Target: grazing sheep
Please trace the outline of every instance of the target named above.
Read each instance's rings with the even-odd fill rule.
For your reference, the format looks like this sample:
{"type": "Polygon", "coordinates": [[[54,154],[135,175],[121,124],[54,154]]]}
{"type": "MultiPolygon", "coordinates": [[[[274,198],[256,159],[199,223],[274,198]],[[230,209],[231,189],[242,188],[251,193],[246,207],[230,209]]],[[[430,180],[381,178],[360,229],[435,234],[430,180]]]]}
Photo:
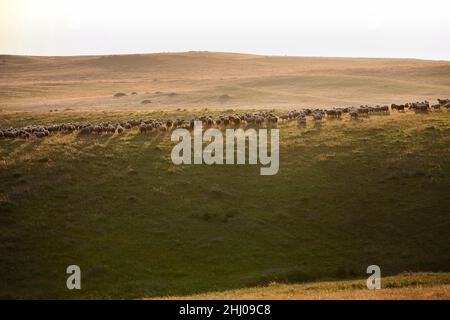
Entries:
{"type": "Polygon", "coordinates": [[[207,121],[209,126],[213,126],[215,124],[215,120],[210,116],[207,121]]]}
{"type": "Polygon", "coordinates": [[[18,135],[19,135],[20,138],[26,139],[30,137],[32,135],[29,132],[21,130],[18,135]]]}
{"type": "Polygon", "coordinates": [[[412,103],[409,105],[409,108],[413,110],[417,113],[418,112],[428,112],[430,109],[429,103],[426,101],[422,102],[418,102],[412,103]]]}
{"type": "Polygon", "coordinates": [[[93,132],[99,134],[102,132],[102,127],[99,125],[94,125],[92,129],[91,128],[91,132],[93,132]]]}
{"type": "Polygon", "coordinates": [[[306,118],[301,116],[297,118],[298,120],[298,124],[301,125],[306,125],[306,118]]]}
{"type": "Polygon", "coordinates": [[[74,125],[70,124],[63,124],[63,130],[69,133],[75,131],[76,129],[76,127],[74,125]]]}
{"type": "Polygon", "coordinates": [[[379,109],[378,107],[377,111],[385,113],[389,113],[389,106],[387,105],[381,105],[383,106],[379,106],[379,109]]]}
{"type": "Polygon", "coordinates": [[[450,103],[450,99],[437,99],[438,103],[442,106],[446,106],[448,109],[448,107],[450,103]]]}
{"type": "Polygon", "coordinates": [[[361,105],[358,109],[357,107],[357,111],[359,115],[368,116],[369,112],[369,107],[367,105],[363,106],[361,105]]]}
{"type": "Polygon", "coordinates": [[[304,113],[309,116],[310,115],[312,114],[312,110],[310,108],[306,108],[305,110],[304,108],[304,113]]]}
{"type": "Polygon", "coordinates": [[[294,110],[288,113],[288,119],[293,119],[297,118],[300,114],[301,113],[295,110],[294,110]]]}
{"type": "Polygon", "coordinates": [[[195,120],[200,120],[205,126],[210,127],[215,125],[232,126],[251,124],[261,125],[265,123],[269,124],[292,120],[296,119],[299,125],[305,125],[307,120],[306,117],[311,116],[314,121],[320,121],[326,118],[341,118],[343,114],[348,113],[351,119],[356,119],[362,116],[367,116],[377,114],[389,114],[391,109],[404,112],[406,108],[419,112],[427,112],[433,110],[438,111],[442,108],[450,108],[450,99],[438,99],[438,104],[430,105],[429,101],[407,103],[399,105],[393,103],[390,107],[386,105],[362,105],[358,107],[336,107],[332,109],[307,108],[301,111],[293,110],[278,116],[274,114],[274,110],[239,113],[235,113],[231,110],[234,114],[223,114],[218,116],[208,115],[204,115],[187,120],[179,119],[133,119],[119,122],[113,125],[111,122],[101,122],[97,124],[71,122],[59,124],[43,125],[30,125],[19,128],[0,129],[0,138],[28,138],[32,136],[43,138],[59,131],[66,133],[71,133],[77,131],[80,135],[84,134],[95,133],[100,134],[105,133],[114,134],[116,131],[119,135],[134,127],[138,127],[140,133],[156,130],[163,132],[167,131],[171,128],[178,128],[193,129],[195,120]]]}
{"type": "Polygon", "coordinates": [[[315,121],[321,121],[323,117],[324,116],[320,113],[316,112],[312,114],[314,122],[315,121]]]}
{"type": "Polygon", "coordinates": [[[268,121],[268,123],[276,123],[278,122],[278,118],[277,117],[273,115],[269,115],[267,119],[268,121]]]}
{"type": "Polygon", "coordinates": [[[340,110],[335,109],[333,110],[325,110],[325,112],[327,116],[327,117],[331,117],[340,118],[342,114],[342,111],[340,110]]]}
{"type": "Polygon", "coordinates": [[[130,120],[126,122],[132,126],[139,126],[141,123],[141,121],[133,119],[130,120]]]}
{"type": "Polygon", "coordinates": [[[139,127],[139,132],[142,133],[146,133],[148,129],[149,129],[145,123],[141,123],[139,127]]]}
{"type": "Polygon", "coordinates": [[[440,104],[435,104],[431,106],[432,108],[433,109],[437,111],[440,110],[441,106],[440,104]]]}
{"type": "Polygon", "coordinates": [[[117,132],[118,134],[122,134],[123,133],[125,129],[120,125],[118,125],[117,128],[117,132]]]}
{"type": "Polygon", "coordinates": [[[403,111],[404,113],[405,109],[405,105],[401,104],[403,105],[391,104],[391,108],[392,110],[403,111]]]}
{"type": "Polygon", "coordinates": [[[349,114],[351,119],[357,119],[359,117],[359,113],[357,109],[351,109],[350,111],[349,109],[349,114]]]}
{"type": "Polygon", "coordinates": [[[13,138],[13,134],[11,129],[9,129],[3,132],[5,138],[13,138]]]}
{"type": "Polygon", "coordinates": [[[52,125],[48,127],[48,131],[51,132],[55,132],[60,130],[61,129],[60,125],[52,125]]]}
{"type": "Polygon", "coordinates": [[[114,134],[116,131],[116,127],[114,125],[110,124],[107,126],[107,130],[109,134],[110,133],[114,134]]]}
{"type": "Polygon", "coordinates": [[[89,126],[84,127],[80,129],[79,134],[88,134],[92,132],[93,127],[89,125],[89,126]]]}

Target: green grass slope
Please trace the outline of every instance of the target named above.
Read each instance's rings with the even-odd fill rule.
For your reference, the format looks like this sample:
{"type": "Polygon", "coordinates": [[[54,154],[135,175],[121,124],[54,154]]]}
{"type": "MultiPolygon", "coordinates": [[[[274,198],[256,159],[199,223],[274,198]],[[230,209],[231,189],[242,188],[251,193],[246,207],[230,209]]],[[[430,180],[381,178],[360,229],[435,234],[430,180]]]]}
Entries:
{"type": "MultiPolygon", "coordinates": [[[[132,298],[192,294],[261,285],[274,281],[300,282],[321,279],[363,278],[367,265],[378,264],[385,275],[409,271],[450,271],[450,199],[448,192],[450,185],[450,113],[415,114],[409,113],[387,116],[374,116],[360,121],[338,120],[300,128],[294,123],[280,125],[280,170],[276,176],[259,176],[259,166],[173,166],[170,159],[171,143],[169,133],[139,135],[129,131],[125,135],[77,137],[73,134],[58,134],[42,140],[0,140],[0,296],[4,298],[132,298]],[[78,264],[82,271],[82,291],[66,290],[66,266],[78,264]]],[[[134,116],[126,113],[54,115],[52,119],[48,114],[9,114],[0,119],[0,126],[59,121],[68,115],[74,119],[125,118],[134,116]]]]}

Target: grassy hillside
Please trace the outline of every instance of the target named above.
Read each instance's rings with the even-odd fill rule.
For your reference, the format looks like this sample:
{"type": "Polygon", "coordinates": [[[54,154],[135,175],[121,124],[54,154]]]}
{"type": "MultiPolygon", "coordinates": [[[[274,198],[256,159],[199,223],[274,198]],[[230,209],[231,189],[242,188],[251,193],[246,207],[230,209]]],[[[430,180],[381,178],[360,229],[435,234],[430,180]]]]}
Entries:
{"type": "MultiPolygon", "coordinates": [[[[450,184],[450,112],[416,114],[408,112],[389,116],[374,116],[360,121],[338,120],[300,128],[294,123],[280,124],[280,172],[274,176],[259,176],[259,166],[172,166],[170,158],[170,132],[138,135],[134,130],[123,135],[78,137],[74,134],[59,134],[43,139],[17,140],[0,140],[0,297],[32,298],[134,298],[193,294],[262,285],[272,282],[298,282],[325,279],[364,278],[367,265],[378,264],[386,276],[406,271],[450,271],[450,199],[448,195],[450,184]],[[66,266],[77,263],[82,269],[82,290],[73,292],[66,289],[66,266]]],[[[67,118],[74,120],[99,120],[164,116],[161,112],[154,114],[129,112],[13,113],[5,113],[0,119],[1,127],[35,123],[59,122],[67,118]]],[[[189,118],[191,110],[180,114],[189,118]]]]}
{"type": "Polygon", "coordinates": [[[286,284],[272,283],[267,286],[242,289],[180,297],[173,296],[165,297],[164,299],[214,299],[229,300],[235,299],[244,300],[251,299],[265,300],[280,299],[284,300],[323,299],[341,300],[352,299],[372,300],[383,299],[395,300],[420,299],[446,300],[450,299],[450,273],[405,273],[395,276],[386,277],[382,279],[382,288],[379,290],[368,290],[366,286],[366,279],[357,280],[333,281],[299,284],[286,284]]]}
{"type": "Polygon", "coordinates": [[[42,111],[59,110],[56,112],[102,110],[155,110],[205,108],[279,108],[297,106],[340,106],[347,105],[399,103],[450,96],[450,62],[400,59],[334,58],[264,56],[224,53],[190,52],[178,53],[108,56],[62,57],[0,56],[0,111],[42,111]],[[129,96],[118,99],[112,96],[117,92],[124,92],[129,96]],[[150,104],[140,104],[144,100],[151,100],[150,104]]]}

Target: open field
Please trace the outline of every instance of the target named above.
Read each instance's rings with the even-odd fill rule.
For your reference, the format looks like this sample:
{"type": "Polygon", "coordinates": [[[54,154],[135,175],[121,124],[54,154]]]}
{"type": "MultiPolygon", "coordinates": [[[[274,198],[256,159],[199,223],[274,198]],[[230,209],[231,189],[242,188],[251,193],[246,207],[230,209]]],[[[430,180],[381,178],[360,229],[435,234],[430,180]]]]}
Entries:
{"type": "Polygon", "coordinates": [[[327,58],[307,57],[265,56],[225,53],[190,52],[113,56],[53,57],[0,56],[0,111],[36,111],[55,112],[106,110],[139,110],[144,111],[213,108],[224,110],[230,108],[274,108],[347,106],[365,104],[380,104],[401,103],[450,96],[450,62],[406,59],[327,58]],[[128,96],[120,98],[112,98],[116,92],[124,92],[128,96]],[[145,100],[151,100],[150,104],[141,104],[145,100]]]}
{"type": "MultiPolygon", "coordinates": [[[[92,135],[81,137],[74,134],[58,133],[42,139],[5,139],[0,141],[0,267],[1,271],[0,296],[6,298],[131,298],[189,295],[263,285],[273,282],[299,282],[329,279],[362,279],[368,265],[378,264],[384,277],[405,272],[450,272],[450,199],[448,192],[450,185],[450,111],[417,114],[409,112],[378,115],[354,121],[347,118],[299,127],[296,122],[280,123],[280,170],[276,176],[259,176],[259,166],[173,166],[170,157],[171,147],[170,132],[139,134],[135,128],[122,135],[92,135]],[[82,291],[66,290],[66,266],[77,263],[82,269],[82,291]]],[[[0,119],[0,127],[56,122],[112,120],[180,115],[186,118],[205,111],[130,111],[111,112],[5,112],[0,119]]],[[[440,289],[448,293],[448,281],[440,289]]]]}
{"type": "MultiPolygon", "coordinates": [[[[280,129],[280,169],[276,176],[260,176],[260,165],[197,165],[173,166],[170,155],[174,143],[170,139],[171,131],[140,134],[136,127],[123,133],[78,135],[58,132],[42,139],[0,139],[0,298],[151,298],[155,297],[236,298],[449,298],[450,244],[450,112],[445,110],[420,114],[409,111],[351,119],[347,116],[315,123],[309,118],[304,128],[295,121],[272,124],[280,129]],[[367,265],[380,265],[385,277],[385,290],[370,292],[362,287],[367,265]],[[78,264],[82,271],[82,290],[69,291],[66,287],[66,266],[78,264]]],[[[0,56],[0,128],[69,122],[116,122],[131,119],[162,119],[272,109],[279,115],[295,108],[310,107],[335,107],[398,103],[450,97],[450,62],[401,59],[278,57],[223,53],[190,52],[139,55],[67,57],[0,56]],[[127,96],[114,98],[116,92],[124,92],[127,96]]]]}
{"type": "Polygon", "coordinates": [[[275,299],[286,300],[312,300],[324,299],[331,300],[359,300],[376,300],[380,299],[399,300],[406,300],[410,299],[419,300],[428,300],[426,299],[438,300],[442,299],[446,300],[450,299],[450,273],[409,273],[383,278],[383,287],[379,290],[368,290],[366,286],[366,279],[356,280],[333,281],[299,284],[286,284],[272,283],[267,286],[244,289],[179,297],[175,296],[166,297],[163,299],[183,299],[196,300],[194,299],[206,300],[210,299],[231,300],[235,299],[244,300],[271,300],[275,299]]]}

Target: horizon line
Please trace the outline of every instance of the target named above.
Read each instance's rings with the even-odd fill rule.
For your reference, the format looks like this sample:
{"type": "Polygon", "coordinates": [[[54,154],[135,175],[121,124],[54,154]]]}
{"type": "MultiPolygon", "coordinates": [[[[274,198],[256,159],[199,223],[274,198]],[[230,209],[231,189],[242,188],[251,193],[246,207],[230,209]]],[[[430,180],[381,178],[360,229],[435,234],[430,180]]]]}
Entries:
{"type": "Polygon", "coordinates": [[[397,57],[375,56],[348,56],[338,55],[334,56],[322,55],[301,55],[279,54],[268,54],[244,52],[226,51],[193,50],[189,50],[187,51],[169,51],[147,52],[132,52],[110,53],[77,54],[58,54],[54,55],[36,54],[0,53],[0,56],[38,57],[59,58],[82,57],[91,57],[114,56],[150,55],[165,54],[176,54],[199,53],[224,54],[249,55],[265,57],[280,57],[303,58],[331,58],[354,59],[373,59],[406,60],[413,60],[450,62],[450,59],[438,58],[434,59],[413,57],[397,57]]]}

